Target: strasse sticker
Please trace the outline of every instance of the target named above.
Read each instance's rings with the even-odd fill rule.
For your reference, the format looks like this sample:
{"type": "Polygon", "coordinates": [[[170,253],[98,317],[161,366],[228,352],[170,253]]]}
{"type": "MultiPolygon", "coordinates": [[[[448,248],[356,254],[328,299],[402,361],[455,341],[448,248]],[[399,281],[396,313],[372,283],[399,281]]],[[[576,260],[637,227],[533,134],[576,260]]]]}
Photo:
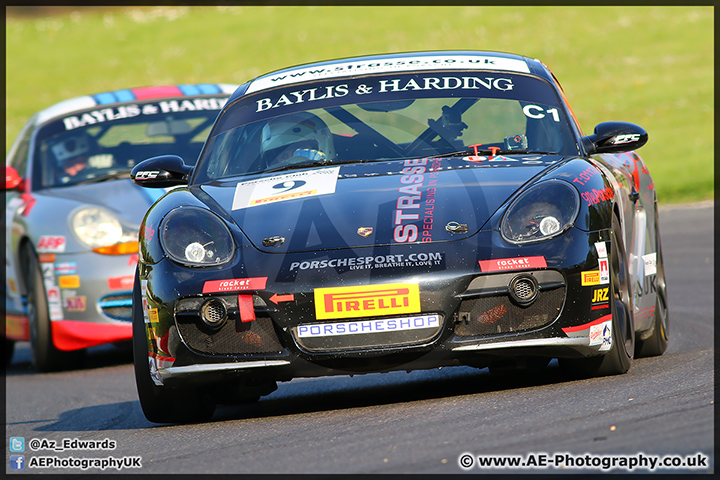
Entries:
{"type": "Polygon", "coordinates": [[[440,325],[440,319],[438,315],[421,316],[349,322],[302,325],[297,327],[297,337],[301,338],[310,337],[320,337],[346,335],[369,334],[430,328],[438,328],[440,325]]]}
{"type": "Polygon", "coordinates": [[[337,287],[315,289],[314,294],[315,311],[317,319],[333,319],[415,313],[420,311],[419,286],[415,284],[394,283],[363,286],[337,287]]]}
{"type": "Polygon", "coordinates": [[[398,195],[391,225],[393,229],[393,241],[398,243],[413,242],[419,239],[423,242],[432,242],[433,228],[433,216],[436,202],[437,184],[437,172],[441,167],[441,159],[409,159],[404,162],[405,168],[401,171],[404,175],[400,176],[399,180],[401,184],[398,188],[398,195]],[[431,165],[427,166],[428,161],[432,161],[431,165]]]}
{"type": "Polygon", "coordinates": [[[291,71],[268,75],[253,82],[247,89],[247,94],[274,87],[313,80],[335,78],[375,73],[397,72],[424,70],[469,69],[509,71],[529,73],[529,68],[525,61],[517,59],[497,57],[472,55],[439,55],[435,56],[415,56],[381,59],[366,61],[359,60],[334,64],[296,69],[291,71]]]}
{"type": "Polygon", "coordinates": [[[338,175],[340,167],[333,167],[281,175],[239,183],[237,184],[233,200],[232,210],[236,210],[307,197],[330,194],[335,192],[338,175]]]}

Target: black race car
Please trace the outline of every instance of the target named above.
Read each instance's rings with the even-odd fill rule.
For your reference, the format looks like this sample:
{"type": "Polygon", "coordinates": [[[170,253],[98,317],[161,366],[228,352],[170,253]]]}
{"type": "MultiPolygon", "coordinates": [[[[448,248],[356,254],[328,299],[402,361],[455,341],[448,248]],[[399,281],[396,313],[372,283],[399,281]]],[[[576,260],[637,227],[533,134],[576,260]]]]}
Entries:
{"type": "Polygon", "coordinates": [[[152,188],[175,187],[148,210],[140,229],[140,257],[133,292],[133,338],[137,387],[143,411],[152,422],[184,422],[208,420],[218,403],[252,401],[277,389],[277,382],[302,377],[423,369],[455,365],[544,367],[553,357],[570,373],[588,376],[620,374],[628,371],[634,356],[661,355],[668,344],[667,299],[654,184],[643,161],[635,152],[649,137],[640,126],[623,122],[599,123],[592,135],[583,135],[555,77],[540,61],[516,55],[490,52],[444,51],[367,56],[303,65],[264,75],[240,86],[220,112],[196,165],[190,168],[177,156],[154,157],[136,165],[131,175],[136,184],[152,188]]]}

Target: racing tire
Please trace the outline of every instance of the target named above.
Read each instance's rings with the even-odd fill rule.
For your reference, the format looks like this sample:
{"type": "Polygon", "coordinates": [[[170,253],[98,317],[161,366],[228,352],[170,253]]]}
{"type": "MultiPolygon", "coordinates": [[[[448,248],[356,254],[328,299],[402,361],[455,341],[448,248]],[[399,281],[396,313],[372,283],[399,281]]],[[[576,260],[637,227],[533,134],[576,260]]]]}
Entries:
{"type": "Polygon", "coordinates": [[[611,236],[610,269],[610,286],[612,294],[610,301],[612,319],[611,326],[612,345],[609,351],[603,355],[577,359],[559,359],[560,367],[572,376],[589,377],[594,377],[614,375],[626,373],[631,366],[635,348],[635,338],[631,284],[628,269],[628,263],[619,220],[613,215],[611,236]]]}
{"type": "Polygon", "coordinates": [[[46,292],[42,273],[37,255],[29,245],[25,250],[25,257],[27,270],[25,276],[27,291],[27,314],[30,337],[31,364],[38,372],[48,372],[79,368],[85,354],[85,350],[64,351],[57,349],[53,342],[52,331],[52,323],[50,319],[46,292]]]}
{"type": "Polygon", "coordinates": [[[635,358],[658,356],[663,354],[667,348],[668,343],[669,325],[669,319],[667,303],[667,291],[660,238],[657,208],[657,203],[655,209],[656,243],[657,247],[656,268],[656,301],[653,326],[650,335],[643,339],[638,338],[636,342],[635,351],[635,358]]]}
{"type": "Polygon", "coordinates": [[[215,409],[215,404],[208,398],[196,389],[159,386],[152,380],[150,373],[148,344],[144,318],[143,314],[139,275],[136,268],[133,290],[132,314],[133,337],[132,337],[134,368],[138,396],[143,413],[148,420],[155,423],[173,423],[177,424],[205,422],[211,418],[215,409]]]}

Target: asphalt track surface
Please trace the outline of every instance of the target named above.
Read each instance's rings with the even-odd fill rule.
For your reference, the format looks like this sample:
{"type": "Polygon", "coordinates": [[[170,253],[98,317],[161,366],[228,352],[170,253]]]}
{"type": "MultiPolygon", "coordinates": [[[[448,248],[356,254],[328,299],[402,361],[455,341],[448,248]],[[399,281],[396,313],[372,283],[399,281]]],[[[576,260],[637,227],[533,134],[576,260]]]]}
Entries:
{"type": "MultiPolygon", "coordinates": [[[[687,457],[702,468],[662,468],[652,473],[714,473],[714,209],[711,203],[661,209],[660,220],[670,304],[670,344],[664,356],[635,360],[627,375],[572,381],[562,376],[554,361],[540,374],[525,378],[466,367],[455,367],[426,371],[293,380],[253,405],[218,408],[210,423],[191,425],[155,425],[144,419],[136,394],[130,352],[104,346],[90,351],[83,370],[38,375],[30,369],[28,344],[19,343],[6,379],[6,443],[13,437],[24,437],[26,445],[23,454],[6,450],[6,473],[119,473],[117,469],[44,467],[31,469],[28,464],[34,456],[64,459],[140,457],[141,468],[128,468],[120,473],[183,474],[234,473],[454,474],[471,473],[603,473],[603,458],[641,459],[687,457]],[[113,440],[117,446],[111,450],[50,450],[49,443],[66,440],[113,440]],[[531,465],[518,469],[479,468],[477,456],[500,458],[514,455],[531,465]],[[25,455],[25,471],[10,470],[10,455],[25,455]],[[463,453],[473,456],[473,466],[466,470],[459,465],[463,453]],[[32,439],[41,441],[41,450],[31,450],[32,439]]],[[[612,473],[651,473],[647,468],[615,469],[612,473]]]]}

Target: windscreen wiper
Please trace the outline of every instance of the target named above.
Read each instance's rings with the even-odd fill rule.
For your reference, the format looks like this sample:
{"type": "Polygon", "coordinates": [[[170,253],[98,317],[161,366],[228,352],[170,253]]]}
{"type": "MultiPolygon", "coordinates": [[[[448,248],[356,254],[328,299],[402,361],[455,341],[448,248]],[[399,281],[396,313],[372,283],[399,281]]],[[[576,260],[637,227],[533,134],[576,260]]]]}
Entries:
{"type": "Polygon", "coordinates": [[[297,169],[322,166],[325,167],[332,167],[338,165],[356,163],[365,163],[375,160],[367,159],[358,159],[354,160],[334,161],[310,161],[284,165],[268,169],[256,173],[266,173],[297,169]]]}

